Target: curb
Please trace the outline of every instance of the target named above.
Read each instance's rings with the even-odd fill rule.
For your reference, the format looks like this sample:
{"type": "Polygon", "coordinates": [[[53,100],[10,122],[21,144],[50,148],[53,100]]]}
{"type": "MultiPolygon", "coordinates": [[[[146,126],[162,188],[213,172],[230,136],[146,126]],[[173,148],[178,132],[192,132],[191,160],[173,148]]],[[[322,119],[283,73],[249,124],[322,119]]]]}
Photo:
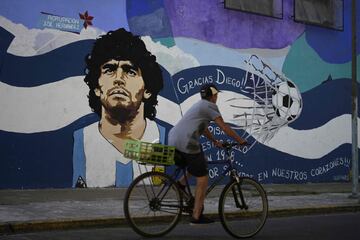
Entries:
{"type": "MultiPolygon", "coordinates": [[[[128,226],[127,220],[124,217],[120,218],[105,218],[87,219],[83,219],[65,220],[67,219],[54,220],[13,222],[0,223],[0,235],[6,235],[41,231],[60,230],[87,228],[108,227],[113,227],[128,226]]],[[[272,218],[281,217],[285,217],[307,215],[325,214],[351,212],[360,212],[360,203],[359,205],[339,206],[325,206],[302,208],[276,209],[268,211],[268,217],[272,218]]],[[[218,213],[210,213],[206,215],[212,218],[218,219],[218,213]]]]}
{"type": "Polygon", "coordinates": [[[87,228],[104,227],[123,226],[127,224],[126,218],[97,218],[95,219],[85,219],[63,220],[58,220],[30,221],[16,222],[0,223],[0,235],[13,234],[19,233],[32,232],[52,230],[61,230],[72,229],[87,228]]]}
{"type": "Polygon", "coordinates": [[[360,204],[358,205],[336,206],[335,205],[331,206],[327,206],[311,207],[304,208],[284,209],[280,209],[270,210],[268,214],[268,217],[284,217],[297,216],[306,215],[327,214],[343,213],[350,212],[359,212],[360,210],[360,204]]]}

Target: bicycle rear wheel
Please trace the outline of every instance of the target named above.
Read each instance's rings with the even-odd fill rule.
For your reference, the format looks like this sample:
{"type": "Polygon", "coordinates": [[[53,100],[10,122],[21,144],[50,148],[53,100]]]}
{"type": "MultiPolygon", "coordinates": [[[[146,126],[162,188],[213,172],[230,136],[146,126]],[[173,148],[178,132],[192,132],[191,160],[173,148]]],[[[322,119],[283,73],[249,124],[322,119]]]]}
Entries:
{"type": "Polygon", "coordinates": [[[182,200],[177,186],[174,180],[167,175],[159,172],[147,172],[136,178],[129,187],[126,193],[124,203],[124,211],[126,219],[135,232],[146,237],[154,237],[163,236],[174,228],[180,219],[182,210],[182,200]]]}
{"type": "Polygon", "coordinates": [[[268,203],[266,193],[260,184],[253,179],[244,177],[245,178],[240,178],[240,182],[238,184],[235,180],[226,185],[221,194],[219,202],[219,212],[222,225],[227,232],[234,237],[239,238],[246,238],[251,237],[258,233],[264,225],[267,218],[268,208],[268,203]]]}

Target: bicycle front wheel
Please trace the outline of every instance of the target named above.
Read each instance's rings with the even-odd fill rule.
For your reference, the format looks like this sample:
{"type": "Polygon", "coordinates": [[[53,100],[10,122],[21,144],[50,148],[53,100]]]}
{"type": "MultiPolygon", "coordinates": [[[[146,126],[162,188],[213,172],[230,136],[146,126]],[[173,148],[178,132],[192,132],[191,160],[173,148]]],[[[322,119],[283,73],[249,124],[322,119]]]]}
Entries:
{"type": "Polygon", "coordinates": [[[234,237],[239,238],[246,238],[251,237],[258,233],[265,223],[268,211],[268,203],[266,193],[260,184],[253,179],[244,177],[240,179],[239,183],[235,180],[226,185],[221,194],[219,202],[219,212],[222,225],[227,232],[234,237]]]}
{"type": "Polygon", "coordinates": [[[182,210],[182,200],[177,186],[174,180],[167,175],[159,172],[147,172],[136,178],[129,187],[126,193],[124,203],[124,211],[126,219],[135,232],[146,237],[156,237],[163,236],[174,228],[178,222],[180,218],[182,210]]]}

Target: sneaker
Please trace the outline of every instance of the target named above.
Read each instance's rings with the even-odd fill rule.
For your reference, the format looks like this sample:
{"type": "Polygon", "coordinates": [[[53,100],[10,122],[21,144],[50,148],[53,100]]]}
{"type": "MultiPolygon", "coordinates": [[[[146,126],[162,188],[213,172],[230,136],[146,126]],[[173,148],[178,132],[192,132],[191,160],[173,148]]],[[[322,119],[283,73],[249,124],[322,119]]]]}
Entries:
{"type": "Polygon", "coordinates": [[[193,217],[190,223],[190,225],[197,225],[210,224],[216,222],[213,220],[208,218],[203,215],[200,215],[199,219],[194,219],[193,217]]]}

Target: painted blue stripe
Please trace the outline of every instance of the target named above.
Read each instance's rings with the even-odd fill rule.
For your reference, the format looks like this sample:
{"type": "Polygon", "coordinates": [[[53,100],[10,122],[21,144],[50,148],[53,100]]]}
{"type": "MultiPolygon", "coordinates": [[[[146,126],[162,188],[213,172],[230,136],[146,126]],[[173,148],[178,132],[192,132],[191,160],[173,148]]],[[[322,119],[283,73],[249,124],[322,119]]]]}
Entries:
{"type": "MultiPolygon", "coordinates": [[[[316,128],[323,125],[332,119],[345,114],[351,114],[351,79],[338,79],[336,80],[332,80],[325,82],[314,88],[309,91],[302,94],[303,102],[303,108],[301,114],[298,119],[293,122],[289,126],[295,129],[303,130],[316,128]]],[[[360,91],[360,84],[358,84],[358,91],[360,91]]],[[[358,98],[358,104],[360,104],[360,98],[358,98]]]]}
{"type": "Polygon", "coordinates": [[[131,161],[126,164],[124,164],[120,162],[117,161],[116,164],[116,184],[115,182],[116,187],[125,187],[129,186],[133,179],[133,162],[131,161]]]}
{"type": "Polygon", "coordinates": [[[170,74],[165,68],[161,67],[162,74],[164,82],[163,87],[164,88],[160,91],[159,95],[167,99],[176,103],[178,103],[178,101],[173,85],[172,78],[170,74]]]}
{"type": "Polygon", "coordinates": [[[0,52],[3,56],[3,61],[0,76],[1,81],[10,85],[20,87],[32,87],[54,82],[61,80],[68,77],[84,75],[85,63],[84,58],[91,50],[92,45],[94,41],[92,40],[84,40],[78,42],[72,43],[56,49],[50,52],[40,55],[28,57],[22,57],[16,56],[6,53],[7,47],[2,44],[0,46],[1,47],[0,52]]]}
{"type": "Polygon", "coordinates": [[[14,35],[13,35],[9,32],[3,28],[0,27],[0,71],[2,69],[3,63],[7,54],[6,52],[9,46],[14,38],[14,35]]]}
{"type": "MultiPolygon", "coordinates": [[[[71,187],[73,183],[73,141],[74,131],[92,123],[97,120],[93,115],[89,115],[64,128],[51,132],[28,134],[23,134],[0,131],[0,154],[1,158],[0,179],[0,189],[9,188],[19,189],[38,188],[58,188],[71,187]]],[[[267,170],[271,175],[270,171],[275,168],[302,171],[313,168],[318,168],[332,160],[339,158],[343,158],[351,159],[351,144],[343,144],[322,158],[314,160],[305,159],[281,152],[266,146],[257,143],[246,155],[241,154],[237,152],[235,158],[240,160],[241,165],[238,166],[239,171],[245,171],[251,173],[255,173],[267,170]]],[[[131,182],[133,172],[131,162],[126,165],[117,164],[116,181],[116,186],[126,186],[131,182]]],[[[312,177],[308,175],[308,181],[316,182],[325,181],[333,181],[335,176],[344,176],[349,173],[349,168],[345,165],[332,170],[325,174],[312,177]]],[[[297,182],[293,179],[287,179],[286,171],[284,177],[273,178],[273,183],[278,183],[297,182]]],[[[214,149],[214,157],[218,149],[214,149]]],[[[219,170],[223,166],[219,164],[219,170]]],[[[169,126],[165,128],[169,130],[169,126]]],[[[269,182],[268,178],[265,182],[269,182]]]]}
{"type": "Polygon", "coordinates": [[[89,114],[77,120],[71,124],[63,128],[53,131],[27,134],[2,131],[0,129],[0,160],[1,164],[0,171],[0,189],[5,188],[25,189],[34,188],[57,188],[72,187],[73,177],[73,147],[74,131],[78,130],[99,120],[96,114],[89,114]]]}
{"type": "MultiPolygon", "coordinates": [[[[180,103],[184,102],[187,98],[195,94],[199,94],[201,87],[206,84],[211,83],[215,84],[220,90],[224,90],[236,92],[240,93],[250,98],[253,98],[253,82],[250,80],[246,81],[246,83],[242,81],[246,75],[246,71],[242,69],[233,67],[220,66],[214,65],[209,66],[203,66],[187,69],[177,73],[172,77],[173,81],[173,85],[180,103]]],[[[263,83],[259,83],[259,85],[263,85],[263,83]]],[[[248,79],[250,76],[248,74],[248,79]]]]}
{"type": "Polygon", "coordinates": [[[79,177],[82,177],[85,182],[86,182],[86,165],[85,161],[86,161],[84,146],[84,139],[83,128],[74,132],[74,136],[73,157],[73,186],[74,188],[79,177]]]}

